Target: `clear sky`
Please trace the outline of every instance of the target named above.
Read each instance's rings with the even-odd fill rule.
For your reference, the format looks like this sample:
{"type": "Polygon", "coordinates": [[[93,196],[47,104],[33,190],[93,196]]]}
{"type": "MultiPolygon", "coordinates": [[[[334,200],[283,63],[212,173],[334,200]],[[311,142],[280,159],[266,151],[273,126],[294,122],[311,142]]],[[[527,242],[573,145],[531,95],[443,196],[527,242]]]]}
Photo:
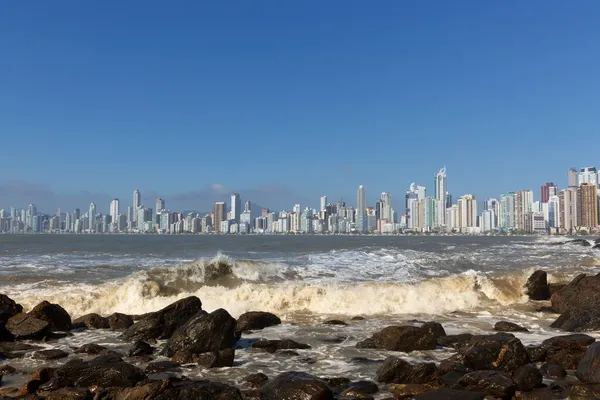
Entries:
{"type": "Polygon", "coordinates": [[[290,208],[294,199],[316,208],[321,195],[356,203],[356,188],[363,183],[371,205],[383,190],[391,193],[397,210],[411,181],[433,188],[433,176],[440,167],[447,165],[449,189],[455,198],[469,192],[481,199],[512,190],[531,189],[539,199],[539,186],[550,179],[564,188],[569,166],[599,165],[600,111],[600,2],[596,1],[365,1],[344,0],[316,1],[44,1],[0,1],[0,208],[36,201],[42,209],[95,199],[105,211],[111,197],[120,197],[127,206],[134,188],[141,189],[145,204],[152,207],[158,193],[174,206],[205,210],[213,200],[235,190],[265,206],[290,208]]]}

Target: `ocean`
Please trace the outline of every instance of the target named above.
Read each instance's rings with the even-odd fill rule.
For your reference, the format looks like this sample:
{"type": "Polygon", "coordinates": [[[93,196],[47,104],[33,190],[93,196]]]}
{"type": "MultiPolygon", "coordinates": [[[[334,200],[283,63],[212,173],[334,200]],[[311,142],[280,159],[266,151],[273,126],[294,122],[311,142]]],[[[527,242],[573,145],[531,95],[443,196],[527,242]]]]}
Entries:
{"type": "MultiPolygon", "coordinates": [[[[379,364],[390,352],[355,348],[356,343],[389,325],[419,321],[440,321],[448,333],[489,333],[498,320],[508,320],[527,327],[531,333],[515,333],[526,344],[533,344],[562,333],[548,326],[558,315],[536,311],[547,302],[529,302],[523,286],[533,271],[540,269],[549,272],[549,282],[567,282],[580,273],[595,274],[600,272],[600,251],[576,244],[556,244],[566,241],[565,237],[368,236],[187,236],[113,235],[2,235],[0,239],[0,291],[30,309],[42,300],[60,304],[74,317],[93,312],[106,315],[116,312],[139,314],[155,311],[191,294],[199,297],[208,312],[222,307],[236,317],[247,311],[269,311],[279,316],[285,323],[245,336],[243,340],[289,338],[313,346],[296,357],[259,353],[238,343],[235,367],[214,370],[192,369],[183,372],[186,376],[219,379],[236,383],[250,373],[263,372],[270,376],[283,371],[300,370],[320,376],[348,376],[354,379],[372,379],[379,364]],[[324,320],[334,318],[348,322],[347,326],[323,325],[324,320]],[[351,320],[360,315],[364,320],[351,320]]],[[[72,336],[43,346],[65,349],[92,342],[123,350],[131,344],[120,341],[117,332],[103,331],[78,331],[72,336]]],[[[453,354],[444,349],[403,355],[408,360],[440,360],[453,354]]],[[[34,369],[41,361],[26,358],[10,363],[27,371],[34,369]]]]}

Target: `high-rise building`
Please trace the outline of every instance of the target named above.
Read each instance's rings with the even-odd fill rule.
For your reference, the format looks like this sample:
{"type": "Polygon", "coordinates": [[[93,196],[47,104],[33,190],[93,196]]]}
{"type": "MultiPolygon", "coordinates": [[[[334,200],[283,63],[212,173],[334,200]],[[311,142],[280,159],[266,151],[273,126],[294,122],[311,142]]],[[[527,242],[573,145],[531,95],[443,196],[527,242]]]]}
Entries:
{"type": "Polygon", "coordinates": [[[138,213],[137,212],[141,205],[141,196],[140,191],[136,188],[133,193],[133,218],[132,220],[134,224],[137,222],[138,213]]]}
{"type": "Polygon", "coordinates": [[[162,198],[158,197],[156,200],[155,217],[155,222],[156,224],[160,224],[161,223],[159,215],[160,215],[161,211],[161,210],[165,209],[165,202],[162,198]]]}
{"type": "Polygon", "coordinates": [[[252,210],[251,203],[249,200],[245,202],[244,208],[244,212],[251,213],[251,208],[252,210]]]}
{"type": "Polygon", "coordinates": [[[320,201],[320,210],[318,211],[322,211],[326,210],[327,202],[327,196],[321,196],[320,201]]]}
{"type": "Polygon", "coordinates": [[[483,232],[485,233],[490,232],[495,230],[496,226],[496,221],[495,212],[491,209],[487,209],[489,210],[484,210],[481,217],[481,227],[483,232]]]}
{"type": "Polygon", "coordinates": [[[434,182],[434,196],[437,203],[437,212],[436,225],[439,227],[445,227],[446,207],[447,180],[446,168],[444,167],[439,171],[435,177],[434,182]]]}
{"type": "Polygon", "coordinates": [[[555,195],[549,197],[548,204],[548,228],[559,228],[561,224],[560,217],[560,201],[559,196],[555,195]]]}
{"type": "Polygon", "coordinates": [[[214,204],[213,213],[213,220],[212,218],[213,226],[213,230],[217,232],[221,232],[221,228],[222,224],[221,223],[225,220],[226,212],[226,206],[225,202],[217,202],[214,204]]]}
{"type": "Polygon", "coordinates": [[[577,169],[575,168],[570,168],[568,174],[568,187],[572,188],[576,188],[578,185],[578,176],[577,169]]]}
{"type": "Polygon", "coordinates": [[[116,224],[118,220],[119,212],[119,199],[116,198],[111,201],[110,206],[110,210],[109,214],[111,218],[111,221],[116,224]]]}
{"type": "Polygon", "coordinates": [[[577,203],[578,221],[578,226],[587,228],[589,229],[597,227],[599,222],[598,217],[598,197],[596,184],[591,183],[582,183],[578,189],[577,203]]]}
{"type": "Polygon", "coordinates": [[[415,222],[417,210],[417,204],[420,200],[419,196],[419,192],[418,188],[423,188],[423,194],[425,194],[425,188],[421,186],[415,189],[415,185],[413,182],[406,193],[405,198],[405,206],[406,228],[412,231],[415,227],[415,222]]]}
{"type": "Polygon", "coordinates": [[[241,213],[241,199],[239,194],[238,193],[234,193],[232,194],[231,195],[231,219],[237,223],[239,221],[241,213]]]}
{"type": "Polygon", "coordinates": [[[562,232],[569,234],[573,233],[573,229],[577,226],[577,188],[570,187],[566,189],[559,191],[560,214],[560,227],[562,232]]]}
{"type": "Polygon", "coordinates": [[[555,184],[551,182],[547,182],[545,185],[541,186],[541,203],[548,203],[550,197],[552,196],[556,196],[558,193],[558,188],[555,184]]]}
{"type": "Polygon", "coordinates": [[[470,194],[466,194],[459,199],[457,204],[459,213],[459,228],[462,233],[468,233],[470,229],[477,226],[477,204],[476,200],[474,196],[470,194]]]}
{"type": "Polygon", "coordinates": [[[96,227],[96,205],[92,202],[90,205],[88,215],[89,220],[88,229],[91,231],[95,231],[96,227]]]}
{"type": "Polygon", "coordinates": [[[598,172],[595,167],[585,167],[580,170],[579,179],[579,184],[592,184],[596,186],[598,186],[598,172]]]}
{"type": "Polygon", "coordinates": [[[393,213],[391,201],[392,201],[391,197],[391,193],[383,192],[381,195],[382,208],[381,213],[381,220],[385,220],[389,223],[393,222],[393,213]]]}
{"type": "Polygon", "coordinates": [[[500,209],[498,221],[498,226],[506,230],[515,229],[516,226],[515,221],[515,192],[509,192],[501,195],[500,200],[500,209]]]}

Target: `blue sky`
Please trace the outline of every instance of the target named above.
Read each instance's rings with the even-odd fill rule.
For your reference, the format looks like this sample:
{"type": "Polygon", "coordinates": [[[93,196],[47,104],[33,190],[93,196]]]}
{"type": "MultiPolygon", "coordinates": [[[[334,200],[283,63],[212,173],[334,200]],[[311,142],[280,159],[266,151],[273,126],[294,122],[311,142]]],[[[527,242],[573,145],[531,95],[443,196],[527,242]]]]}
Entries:
{"type": "Polygon", "coordinates": [[[357,185],[365,184],[371,204],[383,190],[392,193],[397,210],[411,181],[432,187],[434,173],[445,164],[448,169],[448,186],[455,198],[467,192],[484,199],[511,190],[532,189],[538,198],[540,185],[549,180],[565,186],[568,167],[600,164],[598,155],[600,82],[600,4],[596,1],[455,1],[306,1],[198,2],[119,1],[92,2],[66,1],[0,2],[0,208],[36,200],[42,209],[95,199],[100,205],[116,196],[130,202],[132,189],[139,187],[146,203],[155,203],[149,197],[161,195],[174,206],[204,210],[212,200],[235,190],[265,206],[289,208],[293,199],[315,207],[323,194],[355,204],[357,185]]]}

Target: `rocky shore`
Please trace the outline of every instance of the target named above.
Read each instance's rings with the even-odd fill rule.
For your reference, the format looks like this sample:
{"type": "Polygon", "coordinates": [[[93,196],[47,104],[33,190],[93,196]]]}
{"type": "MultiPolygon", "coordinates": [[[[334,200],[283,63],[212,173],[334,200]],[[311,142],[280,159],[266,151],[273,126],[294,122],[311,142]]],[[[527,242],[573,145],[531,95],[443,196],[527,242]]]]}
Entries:
{"type": "MultiPolygon", "coordinates": [[[[199,298],[193,296],[182,299],[158,311],[143,315],[113,314],[109,316],[89,314],[73,320],[66,310],[59,305],[43,301],[28,312],[7,296],[0,294],[0,398],[129,400],[156,399],[280,400],[421,399],[600,399],[600,343],[584,332],[600,330],[600,275],[592,276],[580,275],[567,284],[548,284],[546,271],[535,271],[528,281],[524,290],[540,312],[561,314],[551,326],[566,332],[535,345],[524,345],[515,334],[527,334],[527,329],[511,321],[497,321],[491,334],[448,334],[441,323],[430,321],[409,321],[404,325],[386,326],[369,337],[362,337],[356,345],[356,349],[375,349],[381,359],[356,359],[356,363],[371,363],[377,366],[370,378],[337,375],[317,376],[306,373],[303,365],[313,362],[301,355],[312,347],[294,338],[269,337],[269,328],[283,323],[278,316],[264,312],[248,312],[235,319],[225,310],[205,311],[199,298]],[[258,358],[274,354],[284,357],[297,357],[298,370],[268,376],[257,371],[240,381],[198,379],[194,371],[239,368],[236,352],[251,351],[251,356],[258,358]],[[111,331],[128,350],[121,351],[93,342],[70,348],[49,346],[82,331],[111,331]],[[429,362],[424,353],[445,350],[451,355],[440,362],[429,362]],[[36,370],[25,372],[12,365],[22,365],[23,360],[36,361],[36,370]],[[261,331],[259,340],[253,337],[261,331]]],[[[350,324],[362,323],[361,317],[351,321],[329,320],[321,323],[342,328],[350,324]]]]}

